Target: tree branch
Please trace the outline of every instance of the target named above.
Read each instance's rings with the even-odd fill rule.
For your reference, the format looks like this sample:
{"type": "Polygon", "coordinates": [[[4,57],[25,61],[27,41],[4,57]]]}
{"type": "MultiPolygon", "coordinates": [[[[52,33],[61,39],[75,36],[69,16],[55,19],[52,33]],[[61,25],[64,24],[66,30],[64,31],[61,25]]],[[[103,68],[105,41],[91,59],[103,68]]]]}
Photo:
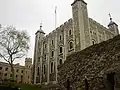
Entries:
{"type": "Polygon", "coordinates": [[[12,61],[14,62],[15,59],[21,58],[26,55],[24,54],[20,56],[18,56],[14,58],[13,59],[12,61]]]}
{"type": "Polygon", "coordinates": [[[10,63],[9,60],[10,59],[6,59],[0,52],[0,57],[1,57],[6,61],[9,63],[10,63]]]}

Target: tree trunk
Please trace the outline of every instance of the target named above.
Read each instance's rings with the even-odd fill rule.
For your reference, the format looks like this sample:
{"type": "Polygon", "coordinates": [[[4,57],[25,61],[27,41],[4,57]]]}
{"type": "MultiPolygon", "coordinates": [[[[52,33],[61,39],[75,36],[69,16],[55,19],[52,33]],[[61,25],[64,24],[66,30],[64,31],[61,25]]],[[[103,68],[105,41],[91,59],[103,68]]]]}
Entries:
{"type": "Polygon", "coordinates": [[[15,81],[14,77],[15,79],[14,74],[14,68],[13,64],[12,55],[10,55],[11,62],[10,63],[12,75],[12,79],[13,83],[15,81]]]}
{"type": "Polygon", "coordinates": [[[9,66],[11,66],[12,78],[13,82],[15,80],[14,77],[14,68],[12,62],[11,65],[9,66]]]}

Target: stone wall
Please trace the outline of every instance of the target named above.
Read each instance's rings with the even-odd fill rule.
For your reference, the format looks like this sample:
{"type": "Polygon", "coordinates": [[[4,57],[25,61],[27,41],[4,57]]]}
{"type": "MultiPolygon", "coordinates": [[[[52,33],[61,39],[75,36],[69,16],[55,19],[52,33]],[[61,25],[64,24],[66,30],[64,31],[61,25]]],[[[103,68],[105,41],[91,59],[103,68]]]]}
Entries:
{"type": "MultiPolygon", "coordinates": [[[[85,86],[84,80],[86,75],[89,85],[89,89],[92,90],[104,90],[108,87],[109,88],[107,79],[107,74],[113,72],[115,72],[115,87],[120,87],[117,85],[120,80],[119,76],[120,74],[119,72],[120,68],[120,36],[116,36],[116,37],[107,41],[105,41],[99,44],[96,44],[85,49],[81,51],[77,52],[74,53],[68,56],[66,61],[62,65],[58,66],[58,83],[62,89],[65,89],[68,78],[69,79],[71,87],[74,89],[72,90],[78,90],[76,89],[84,90],[85,86]]],[[[111,89],[106,89],[109,90],[111,89]]]]}

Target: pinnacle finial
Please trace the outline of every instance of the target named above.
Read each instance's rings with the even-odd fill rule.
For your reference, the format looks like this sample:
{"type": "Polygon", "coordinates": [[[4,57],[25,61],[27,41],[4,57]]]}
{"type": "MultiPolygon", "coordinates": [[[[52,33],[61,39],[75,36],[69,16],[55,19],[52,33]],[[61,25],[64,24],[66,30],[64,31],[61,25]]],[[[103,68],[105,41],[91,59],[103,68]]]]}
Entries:
{"type": "Polygon", "coordinates": [[[109,12],[110,21],[112,21],[112,18],[110,13],[109,12]]]}
{"type": "Polygon", "coordinates": [[[40,29],[42,29],[42,21],[40,24],[40,29]]]}

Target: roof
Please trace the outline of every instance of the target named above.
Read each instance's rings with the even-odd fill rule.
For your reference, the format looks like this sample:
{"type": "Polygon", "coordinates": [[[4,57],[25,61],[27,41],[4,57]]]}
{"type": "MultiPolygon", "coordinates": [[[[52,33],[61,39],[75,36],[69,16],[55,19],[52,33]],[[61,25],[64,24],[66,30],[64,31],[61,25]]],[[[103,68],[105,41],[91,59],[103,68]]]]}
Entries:
{"type": "Polygon", "coordinates": [[[40,30],[39,28],[36,33],[39,33],[37,32],[44,34],[46,33],[42,30],[42,26],[40,26],[40,30]]]}
{"type": "MultiPolygon", "coordinates": [[[[0,65],[3,66],[8,66],[6,67],[10,66],[8,63],[4,62],[0,62],[0,65]]],[[[24,68],[25,66],[18,65],[20,64],[18,62],[17,64],[13,64],[15,68],[16,67],[20,67],[24,68]]]]}
{"type": "Polygon", "coordinates": [[[116,23],[111,20],[109,24],[108,23],[108,27],[115,24],[117,27],[118,25],[116,23]]]}

